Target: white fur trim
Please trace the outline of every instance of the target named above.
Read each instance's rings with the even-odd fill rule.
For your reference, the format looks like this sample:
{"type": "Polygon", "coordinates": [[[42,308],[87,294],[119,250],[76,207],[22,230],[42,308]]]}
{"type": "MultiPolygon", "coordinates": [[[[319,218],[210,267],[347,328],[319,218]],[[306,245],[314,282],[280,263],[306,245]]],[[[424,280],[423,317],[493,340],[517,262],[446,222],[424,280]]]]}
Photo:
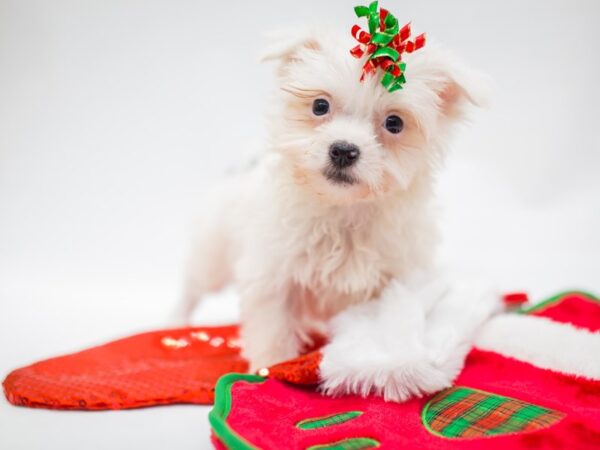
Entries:
{"type": "Polygon", "coordinates": [[[474,346],[482,350],[492,351],[510,357],[530,363],[540,368],[556,371],[566,374],[582,376],[596,380],[600,379],[600,333],[578,328],[569,324],[559,323],[545,318],[518,314],[505,314],[494,318],[488,322],[478,335],[474,346]]]}

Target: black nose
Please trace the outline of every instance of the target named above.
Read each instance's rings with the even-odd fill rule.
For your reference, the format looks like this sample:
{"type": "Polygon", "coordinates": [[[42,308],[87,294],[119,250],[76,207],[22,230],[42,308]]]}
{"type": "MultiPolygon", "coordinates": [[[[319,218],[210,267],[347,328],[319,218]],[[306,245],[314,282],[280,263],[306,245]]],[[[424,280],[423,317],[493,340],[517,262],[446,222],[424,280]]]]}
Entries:
{"type": "Polygon", "coordinates": [[[329,154],[331,161],[336,168],[341,169],[351,166],[358,160],[360,153],[360,149],[356,145],[343,141],[337,141],[330,145],[329,154]]]}

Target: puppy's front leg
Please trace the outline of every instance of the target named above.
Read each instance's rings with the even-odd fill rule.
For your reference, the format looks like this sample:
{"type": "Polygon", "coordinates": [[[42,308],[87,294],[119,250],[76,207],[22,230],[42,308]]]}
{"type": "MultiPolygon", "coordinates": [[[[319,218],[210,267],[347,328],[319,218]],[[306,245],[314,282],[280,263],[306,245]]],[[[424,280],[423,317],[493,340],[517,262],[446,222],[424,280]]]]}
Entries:
{"type": "Polygon", "coordinates": [[[285,287],[273,289],[266,283],[255,283],[244,286],[241,291],[242,298],[241,309],[241,334],[243,345],[243,356],[250,361],[250,371],[254,372],[259,369],[298,356],[300,343],[296,333],[297,324],[291,314],[289,302],[289,291],[285,287]]]}
{"type": "Polygon", "coordinates": [[[365,396],[372,394],[381,395],[387,400],[398,401],[440,390],[451,385],[455,373],[447,373],[431,360],[426,344],[426,311],[444,292],[445,286],[426,286],[417,290],[394,281],[386,288],[381,297],[370,302],[349,308],[334,318],[331,324],[331,342],[323,350],[323,359],[320,366],[323,390],[330,395],[340,395],[353,393],[365,396]]]}
{"type": "Polygon", "coordinates": [[[331,394],[356,393],[364,396],[373,393],[383,396],[386,400],[403,401],[411,397],[435,392],[451,385],[462,368],[476,331],[499,307],[498,297],[485,288],[474,285],[451,285],[434,281],[408,287],[395,282],[391,283],[379,299],[344,311],[332,321],[332,341],[323,350],[323,358],[320,368],[323,390],[331,394]]]}

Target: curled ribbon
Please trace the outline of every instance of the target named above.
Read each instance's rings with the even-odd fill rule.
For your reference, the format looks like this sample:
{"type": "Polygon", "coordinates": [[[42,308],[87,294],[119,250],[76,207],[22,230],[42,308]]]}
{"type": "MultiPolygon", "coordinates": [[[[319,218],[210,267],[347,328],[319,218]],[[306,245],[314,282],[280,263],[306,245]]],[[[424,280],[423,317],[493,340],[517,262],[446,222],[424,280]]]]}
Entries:
{"type": "Polygon", "coordinates": [[[407,65],[402,61],[402,53],[411,53],[423,47],[426,41],[424,33],[416,37],[413,41],[409,40],[411,33],[410,22],[400,29],[398,21],[390,12],[383,8],[378,8],[378,1],[374,1],[367,6],[356,6],[354,10],[358,18],[367,17],[369,32],[364,30],[358,25],[354,25],[351,30],[352,36],[360,43],[349,51],[356,59],[369,55],[363,67],[360,80],[363,81],[367,75],[374,75],[379,67],[385,72],[380,82],[390,93],[402,88],[406,80],[404,73],[407,65]]]}

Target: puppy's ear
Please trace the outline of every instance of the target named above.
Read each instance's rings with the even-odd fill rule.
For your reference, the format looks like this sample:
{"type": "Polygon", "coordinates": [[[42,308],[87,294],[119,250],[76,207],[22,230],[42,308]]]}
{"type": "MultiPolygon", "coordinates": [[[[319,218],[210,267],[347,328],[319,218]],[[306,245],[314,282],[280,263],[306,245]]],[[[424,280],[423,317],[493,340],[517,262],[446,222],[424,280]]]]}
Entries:
{"type": "MultiPolygon", "coordinates": [[[[448,119],[458,119],[464,116],[466,110],[469,106],[488,107],[491,96],[491,80],[485,75],[471,69],[464,65],[451,54],[436,47],[432,47],[423,52],[419,60],[415,62],[415,70],[419,76],[438,96],[438,103],[441,114],[448,119]]],[[[409,63],[409,72],[412,67],[409,63]]]]}
{"type": "Polygon", "coordinates": [[[319,51],[321,47],[308,28],[297,28],[284,30],[274,31],[266,35],[268,43],[261,55],[260,62],[277,61],[279,64],[278,73],[281,77],[286,74],[286,67],[291,63],[301,61],[307,52],[319,51]]]}

